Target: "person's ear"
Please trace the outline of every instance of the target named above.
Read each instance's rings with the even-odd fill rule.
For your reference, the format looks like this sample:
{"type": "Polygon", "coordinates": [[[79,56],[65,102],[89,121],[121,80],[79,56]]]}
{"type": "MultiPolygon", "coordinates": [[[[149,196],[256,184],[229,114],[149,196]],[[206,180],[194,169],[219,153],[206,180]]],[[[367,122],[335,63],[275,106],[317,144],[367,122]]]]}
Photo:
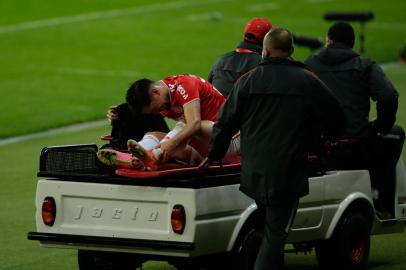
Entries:
{"type": "Polygon", "coordinates": [[[263,49],[262,56],[264,58],[270,56],[272,52],[272,48],[268,47],[264,47],[263,49]]]}
{"type": "Polygon", "coordinates": [[[294,52],[294,46],[292,46],[289,53],[291,56],[294,52]]]}
{"type": "Polygon", "coordinates": [[[266,52],[265,48],[263,48],[262,53],[262,58],[265,58],[266,56],[266,52]]]}

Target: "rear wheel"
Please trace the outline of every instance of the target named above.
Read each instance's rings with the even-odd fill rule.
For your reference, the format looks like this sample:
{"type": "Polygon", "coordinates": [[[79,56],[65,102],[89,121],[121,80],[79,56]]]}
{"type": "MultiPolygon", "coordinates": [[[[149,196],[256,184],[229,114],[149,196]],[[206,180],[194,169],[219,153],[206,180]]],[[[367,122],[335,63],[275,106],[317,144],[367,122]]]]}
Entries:
{"type": "Polygon", "coordinates": [[[80,270],[134,270],[141,266],[145,260],[141,260],[136,254],[126,253],[106,252],[94,251],[82,250],[78,250],[78,262],[80,270]]]}
{"type": "Polygon", "coordinates": [[[316,255],[318,263],[321,269],[343,269],[356,270],[361,269],[367,264],[370,247],[370,230],[371,226],[370,222],[366,217],[359,213],[348,213],[342,218],[333,235],[330,239],[319,242],[316,246],[316,255]]]}
{"type": "Polygon", "coordinates": [[[263,231],[257,228],[253,228],[250,230],[248,230],[245,236],[238,245],[235,250],[235,258],[234,262],[236,263],[233,269],[244,270],[252,270],[254,267],[257,255],[262,241],[263,235],[263,231]]]}

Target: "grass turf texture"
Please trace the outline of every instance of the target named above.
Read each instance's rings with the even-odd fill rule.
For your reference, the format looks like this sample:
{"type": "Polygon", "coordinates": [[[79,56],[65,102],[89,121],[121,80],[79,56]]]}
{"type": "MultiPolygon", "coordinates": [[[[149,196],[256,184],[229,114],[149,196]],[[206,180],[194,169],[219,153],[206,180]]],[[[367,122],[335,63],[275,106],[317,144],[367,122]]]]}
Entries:
{"type": "MultiPolygon", "coordinates": [[[[206,77],[215,59],[222,53],[233,49],[241,39],[243,26],[252,17],[267,17],[274,25],[286,27],[295,33],[323,37],[330,23],[323,20],[322,15],[327,11],[370,10],[375,13],[375,19],[366,25],[366,55],[383,62],[395,60],[405,37],[406,21],[404,14],[406,2],[402,0],[384,2],[377,0],[364,1],[358,0],[324,1],[320,0],[292,1],[250,1],[236,0],[184,1],[78,0],[67,1],[57,0],[45,0],[39,3],[33,0],[1,1],[0,32],[0,106],[2,110],[0,118],[0,138],[38,131],[68,124],[104,118],[108,106],[122,101],[127,87],[132,81],[144,77],[159,79],[165,76],[180,73],[189,73],[206,77]]],[[[302,61],[309,53],[309,49],[297,47],[294,57],[302,61]]],[[[355,22],[357,33],[360,26],[355,22]]],[[[357,40],[356,48],[360,47],[357,40]]]]}

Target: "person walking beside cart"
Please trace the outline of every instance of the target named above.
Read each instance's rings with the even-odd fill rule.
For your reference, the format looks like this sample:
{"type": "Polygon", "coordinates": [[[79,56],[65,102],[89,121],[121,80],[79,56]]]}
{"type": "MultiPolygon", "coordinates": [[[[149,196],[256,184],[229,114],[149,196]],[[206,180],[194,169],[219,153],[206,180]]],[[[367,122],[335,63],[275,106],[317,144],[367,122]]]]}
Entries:
{"type": "Polygon", "coordinates": [[[297,210],[299,198],[307,194],[309,190],[307,172],[309,147],[310,141],[320,139],[312,137],[314,126],[321,124],[326,133],[335,134],[344,124],[344,114],[336,98],[331,92],[312,72],[308,71],[303,63],[295,61],[290,57],[293,51],[293,35],[285,28],[273,28],[265,37],[263,43],[263,60],[259,66],[239,79],[232,90],[214,126],[209,148],[208,156],[199,166],[204,167],[210,163],[222,159],[227,149],[230,139],[239,129],[241,133],[241,155],[242,161],[240,190],[255,200],[259,208],[264,210],[264,235],[255,264],[255,270],[279,270],[284,268],[284,247],[287,236],[297,210]]]}

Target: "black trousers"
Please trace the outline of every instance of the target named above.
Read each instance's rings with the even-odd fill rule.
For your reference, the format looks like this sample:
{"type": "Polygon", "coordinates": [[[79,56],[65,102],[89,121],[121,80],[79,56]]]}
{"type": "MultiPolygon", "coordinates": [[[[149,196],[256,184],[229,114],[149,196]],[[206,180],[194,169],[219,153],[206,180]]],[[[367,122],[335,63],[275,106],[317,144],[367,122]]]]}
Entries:
{"type": "Polygon", "coordinates": [[[371,180],[371,185],[379,191],[379,198],[384,208],[388,210],[393,211],[394,200],[396,184],[396,165],[401,155],[403,145],[405,138],[405,134],[403,129],[395,125],[388,133],[378,138],[377,143],[370,148],[371,158],[368,170],[369,169],[371,180]]]}
{"type": "Polygon", "coordinates": [[[265,211],[264,230],[264,235],[255,264],[254,270],[280,270],[284,269],[284,248],[288,232],[293,222],[298,206],[298,199],[292,201],[275,205],[259,206],[263,210],[265,211]]]}

